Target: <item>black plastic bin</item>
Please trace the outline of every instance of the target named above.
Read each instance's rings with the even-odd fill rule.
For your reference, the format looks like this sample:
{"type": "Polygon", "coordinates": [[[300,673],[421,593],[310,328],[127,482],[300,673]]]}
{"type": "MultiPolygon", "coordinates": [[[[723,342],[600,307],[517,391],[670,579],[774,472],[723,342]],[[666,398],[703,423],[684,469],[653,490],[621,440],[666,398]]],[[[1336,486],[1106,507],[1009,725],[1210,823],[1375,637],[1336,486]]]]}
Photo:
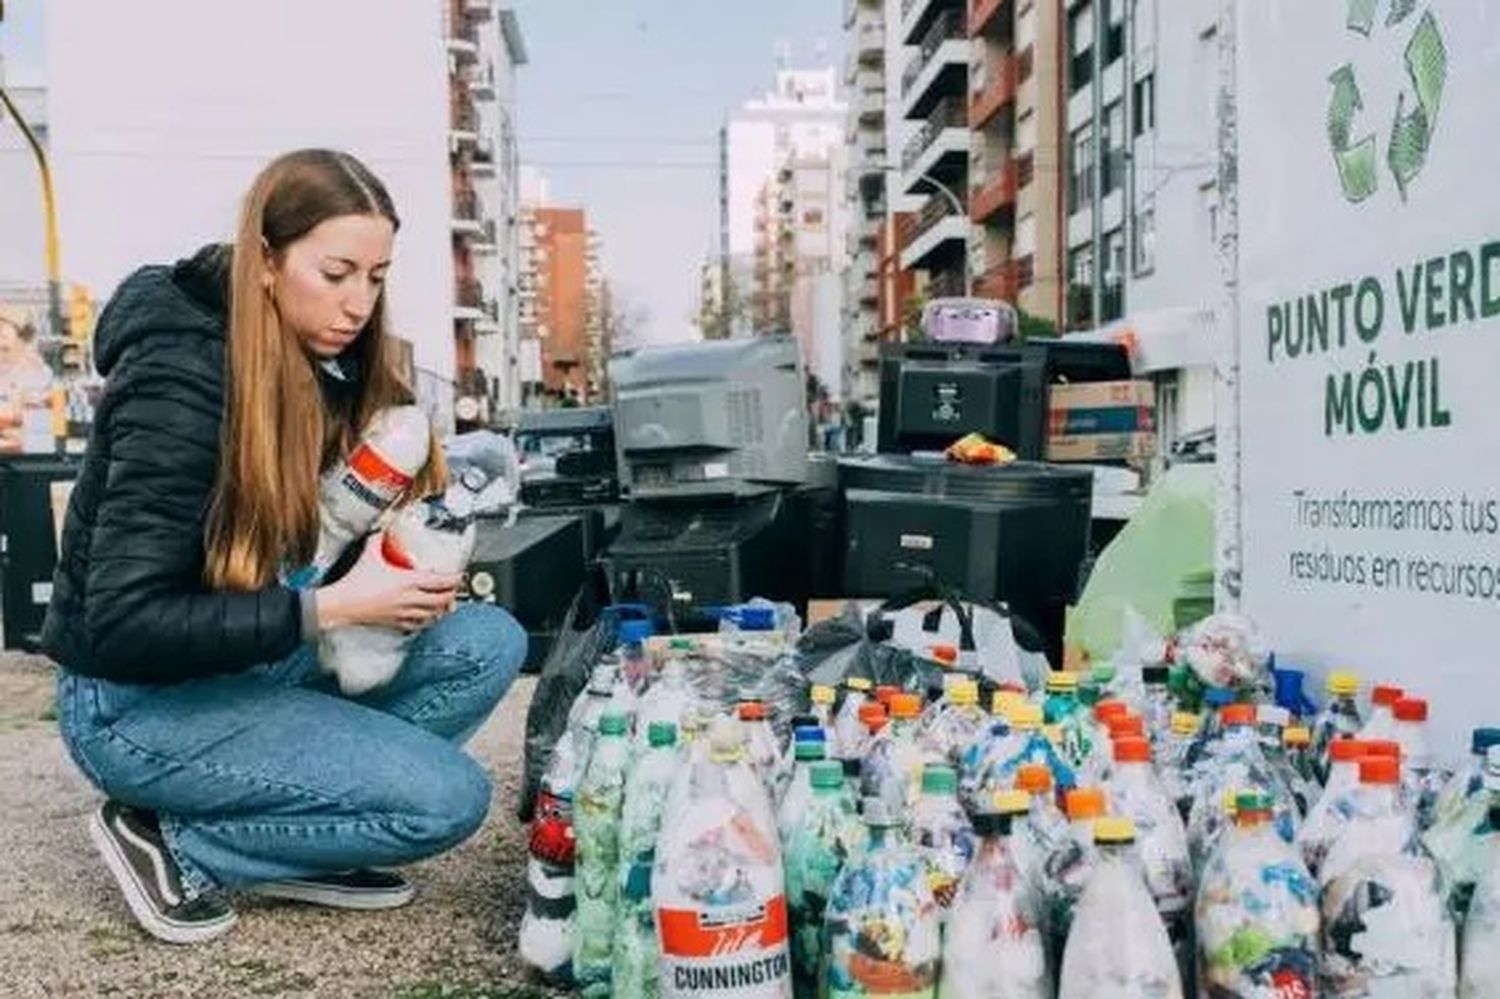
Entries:
{"type": "Polygon", "coordinates": [[[0,456],[0,622],[3,626],[3,648],[35,652],[38,646],[42,624],[51,597],[52,582],[58,556],[57,546],[67,499],[81,466],[81,458],[45,456],[0,456]]]}

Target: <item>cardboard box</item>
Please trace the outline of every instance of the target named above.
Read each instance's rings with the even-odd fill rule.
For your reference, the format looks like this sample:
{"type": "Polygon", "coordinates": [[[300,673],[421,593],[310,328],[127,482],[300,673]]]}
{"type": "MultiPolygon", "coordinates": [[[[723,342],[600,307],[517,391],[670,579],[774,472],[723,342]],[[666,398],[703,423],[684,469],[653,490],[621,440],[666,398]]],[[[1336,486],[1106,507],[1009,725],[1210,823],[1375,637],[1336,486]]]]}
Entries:
{"type": "Polygon", "coordinates": [[[1072,462],[1145,459],[1155,454],[1155,385],[1147,380],[1117,381],[1054,385],[1049,387],[1047,461],[1072,462]]]}
{"type": "Polygon", "coordinates": [[[1098,408],[1121,407],[1155,409],[1155,384],[1148,380],[1127,380],[1123,381],[1093,382],[1070,384],[1056,384],[1049,387],[1048,409],[1098,408]]]}
{"type": "Polygon", "coordinates": [[[1050,437],[1046,446],[1046,460],[1054,462],[1071,462],[1148,459],[1156,453],[1156,435],[1152,433],[1099,433],[1050,437]]]}

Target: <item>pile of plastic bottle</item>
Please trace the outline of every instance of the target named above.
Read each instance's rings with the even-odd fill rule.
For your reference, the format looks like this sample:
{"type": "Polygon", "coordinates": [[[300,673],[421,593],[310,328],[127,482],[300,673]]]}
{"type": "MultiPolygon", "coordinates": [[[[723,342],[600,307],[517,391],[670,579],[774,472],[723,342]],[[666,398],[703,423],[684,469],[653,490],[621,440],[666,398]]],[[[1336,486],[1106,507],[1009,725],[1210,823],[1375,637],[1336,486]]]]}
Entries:
{"type": "Polygon", "coordinates": [[[1410,692],[1334,672],[1321,705],[1307,697],[1300,672],[1275,669],[1246,620],[1224,614],[1161,646],[1161,662],[1120,662],[1086,673],[1053,673],[1034,688],[985,676],[945,647],[931,650],[944,684],[929,690],[877,686],[856,675],[836,687],[809,685],[795,704],[707,696],[694,684],[696,644],[680,639],[647,656],[640,629],[627,628],[620,654],[598,665],[553,756],[533,827],[530,900],[521,931],[521,954],[534,969],[589,996],[1067,999],[1239,999],[1500,997],[1500,728],[1475,731],[1468,766],[1448,774],[1427,747],[1428,704],[1410,692]]]}

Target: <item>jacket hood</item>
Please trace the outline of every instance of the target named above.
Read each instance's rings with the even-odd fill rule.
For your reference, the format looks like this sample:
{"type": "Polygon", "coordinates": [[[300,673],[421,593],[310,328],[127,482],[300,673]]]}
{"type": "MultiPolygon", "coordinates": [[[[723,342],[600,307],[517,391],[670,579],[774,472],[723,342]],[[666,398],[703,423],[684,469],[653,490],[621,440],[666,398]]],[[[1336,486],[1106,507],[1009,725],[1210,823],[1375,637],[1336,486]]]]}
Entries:
{"type": "Polygon", "coordinates": [[[101,375],[107,376],[128,348],[149,334],[165,332],[194,333],[208,339],[223,340],[227,324],[230,247],[214,243],[172,266],[153,265],[138,269],[123,281],[100,315],[94,338],[95,363],[101,375]]]}

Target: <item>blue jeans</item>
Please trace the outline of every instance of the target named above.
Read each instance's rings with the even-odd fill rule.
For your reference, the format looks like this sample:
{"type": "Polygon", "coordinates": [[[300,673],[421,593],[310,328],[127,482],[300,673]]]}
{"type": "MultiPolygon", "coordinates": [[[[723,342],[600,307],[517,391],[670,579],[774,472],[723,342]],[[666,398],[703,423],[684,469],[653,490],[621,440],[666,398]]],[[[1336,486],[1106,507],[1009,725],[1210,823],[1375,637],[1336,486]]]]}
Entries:
{"type": "Polygon", "coordinates": [[[389,684],[354,699],[339,695],[334,677],[321,673],[313,645],[304,645],[285,659],[239,673],[162,686],[120,684],[62,672],[59,682],[58,713],[62,737],[76,763],[93,784],[116,801],[156,812],[167,844],[191,893],[366,867],[399,865],[443,852],[468,838],[480,826],[491,801],[486,771],[458,748],[484,721],[513,681],[524,659],[527,635],[507,612],[491,606],[465,604],[412,638],[400,671],[389,684]]]}

